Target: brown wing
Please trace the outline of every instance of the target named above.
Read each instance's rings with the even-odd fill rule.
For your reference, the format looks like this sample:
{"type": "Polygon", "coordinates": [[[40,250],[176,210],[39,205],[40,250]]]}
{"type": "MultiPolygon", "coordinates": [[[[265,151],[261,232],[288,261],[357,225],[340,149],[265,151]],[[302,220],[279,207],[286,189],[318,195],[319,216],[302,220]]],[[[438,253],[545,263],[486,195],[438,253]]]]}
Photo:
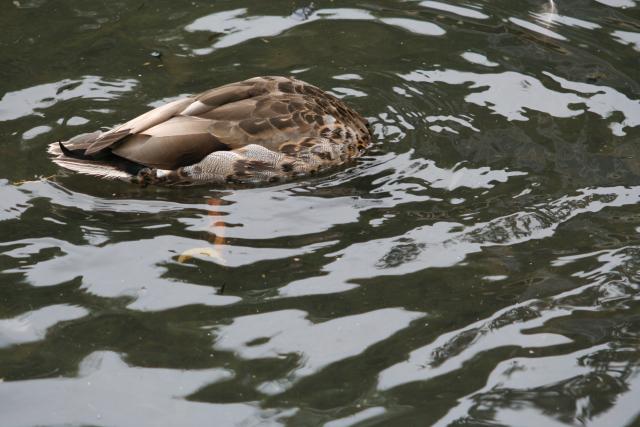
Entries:
{"type": "MultiPolygon", "coordinates": [[[[335,140],[339,142],[345,139],[363,140],[363,145],[368,144],[370,136],[364,119],[338,99],[313,86],[298,80],[282,77],[261,77],[245,81],[255,83],[245,99],[234,98],[234,101],[207,109],[201,106],[197,110],[197,116],[212,120],[210,131],[217,139],[233,150],[251,144],[259,145],[275,151],[280,151],[282,146],[309,137],[321,137],[335,140]]],[[[203,105],[207,103],[218,103],[223,97],[219,95],[207,97],[202,95],[198,98],[203,105]]]]}
{"type": "Polygon", "coordinates": [[[112,153],[132,161],[151,167],[162,169],[173,169],[198,162],[213,151],[226,150],[226,146],[218,141],[208,130],[211,120],[188,116],[175,116],[164,122],[136,134],[131,135],[111,149],[112,153]]]}
{"type": "Polygon", "coordinates": [[[100,135],[87,149],[85,155],[92,155],[102,150],[111,146],[117,142],[130,135],[138,133],[163,122],[178,114],[194,101],[192,98],[183,98],[164,105],[139,116],[111,130],[100,135]]]}
{"type": "Polygon", "coordinates": [[[258,78],[230,84],[207,91],[196,97],[183,98],[164,105],[139,116],[99,136],[86,150],[85,155],[92,155],[113,145],[132,135],[139,134],[176,116],[194,116],[201,112],[206,112],[218,106],[268,92],[270,87],[268,80],[258,78]]]}

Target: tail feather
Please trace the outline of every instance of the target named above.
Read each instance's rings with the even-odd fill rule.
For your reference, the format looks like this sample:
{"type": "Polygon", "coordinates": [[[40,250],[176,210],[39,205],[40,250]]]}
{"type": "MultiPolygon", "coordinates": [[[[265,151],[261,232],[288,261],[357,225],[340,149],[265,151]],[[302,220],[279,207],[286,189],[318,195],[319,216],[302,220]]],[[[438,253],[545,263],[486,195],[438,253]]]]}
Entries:
{"type": "Polygon", "coordinates": [[[104,162],[90,161],[66,157],[53,158],[53,162],[66,169],[83,174],[109,179],[118,180],[124,180],[128,181],[134,178],[132,174],[124,170],[119,169],[117,166],[104,162]]]}
{"type": "Polygon", "coordinates": [[[92,142],[86,149],[86,154],[89,155],[95,154],[121,140],[127,136],[131,134],[129,129],[121,129],[123,130],[112,131],[105,133],[101,135],[92,142]]]}
{"type": "MultiPolygon", "coordinates": [[[[64,148],[66,148],[73,152],[77,152],[86,150],[103,132],[97,131],[96,132],[81,134],[74,137],[69,140],[64,142],[64,148]]],[[[48,145],[48,153],[55,156],[59,156],[63,154],[63,150],[60,146],[60,143],[56,142],[48,145]]]]}
{"type": "Polygon", "coordinates": [[[95,139],[95,135],[89,134],[83,138],[79,139],[74,138],[64,144],[61,142],[50,143],[47,150],[52,157],[52,161],[61,167],[82,174],[108,179],[129,181],[134,177],[143,166],[114,155],[103,155],[101,159],[94,156],[89,156],[85,154],[86,147],[95,139]]]}
{"type": "Polygon", "coordinates": [[[67,157],[72,158],[86,160],[91,160],[93,159],[89,156],[85,155],[85,150],[81,148],[79,149],[73,149],[73,150],[66,147],[62,142],[58,142],[59,147],[62,154],[63,155],[67,157]]]}

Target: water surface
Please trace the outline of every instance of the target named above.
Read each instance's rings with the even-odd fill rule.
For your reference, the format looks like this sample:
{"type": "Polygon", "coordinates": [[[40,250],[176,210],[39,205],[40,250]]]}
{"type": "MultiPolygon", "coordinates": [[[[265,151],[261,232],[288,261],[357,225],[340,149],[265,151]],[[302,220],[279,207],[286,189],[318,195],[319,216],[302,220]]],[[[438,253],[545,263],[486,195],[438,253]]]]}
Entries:
{"type": "Polygon", "coordinates": [[[640,422],[640,9],[637,0],[557,1],[333,1],[103,2],[17,0],[5,5],[0,20],[0,259],[0,420],[2,426],[69,425],[126,426],[190,425],[519,425],[630,425],[640,422]],[[375,131],[376,145],[358,163],[322,176],[267,188],[226,189],[165,189],[102,181],[65,172],[47,160],[47,143],[117,124],[173,98],[257,75],[294,75],[341,97],[368,117],[375,131]]]}

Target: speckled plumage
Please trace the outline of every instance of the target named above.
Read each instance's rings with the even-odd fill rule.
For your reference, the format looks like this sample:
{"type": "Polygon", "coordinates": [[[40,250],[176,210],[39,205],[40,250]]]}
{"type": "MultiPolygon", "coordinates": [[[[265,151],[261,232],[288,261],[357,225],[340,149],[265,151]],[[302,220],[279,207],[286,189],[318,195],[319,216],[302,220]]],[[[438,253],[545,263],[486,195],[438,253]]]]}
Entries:
{"type": "Polygon", "coordinates": [[[179,99],[141,115],[126,123],[104,133],[83,134],[63,143],[50,144],[49,151],[58,165],[82,173],[113,179],[127,179],[139,182],[171,185],[240,183],[253,184],[281,181],[313,173],[342,164],[360,155],[372,141],[366,120],[340,100],[314,86],[296,79],[283,77],[258,77],[215,88],[196,96],[179,99]]]}

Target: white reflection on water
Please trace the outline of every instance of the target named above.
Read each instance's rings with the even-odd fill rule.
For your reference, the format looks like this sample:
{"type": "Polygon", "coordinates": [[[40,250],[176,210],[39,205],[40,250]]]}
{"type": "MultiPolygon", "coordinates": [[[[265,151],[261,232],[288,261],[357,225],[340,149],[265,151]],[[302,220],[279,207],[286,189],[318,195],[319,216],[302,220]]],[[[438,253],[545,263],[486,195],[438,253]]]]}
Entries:
{"type": "Polygon", "coordinates": [[[418,20],[403,18],[382,18],[379,22],[392,26],[402,28],[412,33],[421,35],[434,36],[445,35],[445,30],[433,23],[418,20]]]}
{"type": "MultiPolygon", "coordinates": [[[[451,115],[445,116],[439,115],[441,116],[428,116],[424,118],[427,123],[448,122],[453,122],[457,124],[477,132],[480,130],[472,125],[473,119],[469,117],[464,116],[460,117],[456,117],[451,115]]],[[[439,133],[443,130],[446,130],[452,133],[456,134],[460,133],[457,130],[453,129],[448,126],[442,126],[433,124],[429,126],[429,129],[439,133]]]]}
{"type": "Polygon", "coordinates": [[[460,369],[464,363],[483,352],[500,347],[515,346],[526,348],[546,347],[563,344],[570,343],[570,339],[558,334],[542,333],[532,334],[523,332],[543,325],[551,319],[568,315],[572,311],[565,309],[555,309],[543,311],[539,316],[529,320],[521,320],[497,327],[493,324],[500,324],[503,318],[509,319],[512,312],[527,305],[523,304],[518,306],[511,306],[497,312],[489,318],[480,320],[461,329],[441,335],[432,343],[412,351],[409,356],[408,360],[398,363],[384,370],[379,374],[378,383],[378,388],[384,390],[392,388],[405,383],[428,380],[451,372],[460,369]],[[457,348],[442,361],[437,359],[440,349],[446,348],[463,336],[472,342],[460,348],[457,348]]]}
{"type": "Polygon", "coordinates": [[[52,127],[47,125],[40,125],[42,126],[37,126],[26,131],[22,134],[22,138],[25,140],[30,140],[35,138],[40,135],[50,132],[52,129],[52,127]]]}
{"type": "MultiPolygon", "coordinates": [[[[457,406],[450,409],[446,416],[433,425],[444,427],[456,421],[469,416],[470,411],[482,404],[482,395],[491,393],[495,395],[501,391],[514,390],[530,390],[588,374],[594,368],[579,362],[586,356],[607,348],[607,345],[601,345],[572,353],[549,357],[531,358],[515,358],[502,361],[493,369],[484,387],[470,395],[464,397],[457,406]]],[[[509,425],[516,420],[515,414],[520,421],[517,425],[527,426],[544,425],[568,425],[530,408],[500,408],[495,416],[495,421],[509,425]],[[528,422],[521,422],[524,418],[528,422]]]]}
{"type": "Polygon", "coordinates": [[[365,97],[368,95],[364,92],[359,90],[345,87],[334,87],[327,92],[337,97],[342,99],[347,98],[352,98],[365,97]]]}
{"type": "Polygon", "coordinates": [[[352,80],[360,80],[364,79],[358,74],[352,73],[348,73],[346,74],[335,75],[331,78],[338,80],[345,80],[343,81],[352,80]]]}
{"type": "MultiPolygon", "coordinates": [[[[100,246],[75,245],[59,239],[29,239],[11,242],[22,247],[8,251],[4,255],[15,258],[27,258],[47,247],[60,249],[64,255],[31,264],[26,264],[16,269],[5,271],[24,274],[27,282],[34,286],[54,286],[81,276],[83,288],[96,295],[109,298],[127,296],[136,299],[127,308],[141,310],[162,310],[192,304],[203,304],[212,306],[225,305],[240,301],[239,297],[217,295],[217,287],[223,284],[214,282],[207,286],[188,283],[165,277],[166,267],[177,255],[190,249],[203,247],[207,242],[175,236],[160,236],[150,239],[113,243],[100,246]]],[[[291,257],[314,251],[323,246],[315,244],[297,249],[258,248],[224,245],[216,248],[225,265],[235,267],[260,261],[291,257]]],[[[208,261],[219,262],[216,258],[204,258],[208,261]]]]}
{"type": "Polygon", "coordinates": [[[255,403],[231,403],[217,404],[189,401],[184,398],[205,386],[233,378],[232,372],[224,369],[184,370],[132,367],[124,363],[120,355],[106,351],[92,353],[81,362],[78,376],[74,378],[66,377],[0,382],[0,424],[5,426],[67,425],[129,426],[133,427],[225,425],[277,425],[275,411],[261,411],[255,403]]]}
{"type": "Polygon", "coordinates": [[[417,191],[429,188],[440,188],[453,191],[459,188],[482,189],[492,188],[498,183],[506,183],[510,177],[526,175],[526,172],[500,170],[487,167],[471,168],[464,166],[460,163],[449,169],[438,167],[434,161],[422,158],[412,158],[413,150],[407,151],[409,152],[396,155],[392,163],[404,163],[403,167],[394,167],[390,174],[372,181],[376,188],[371,192],[376,193],[397,192],[400,188],[404,191],[417,191]]]}
{"type": "Polygon", "coordinates": [[[401,28],[416,34],[434,36],[440,36],[445,34],[445,30],[435,24],[411,19],[398,18],[378,19],[368,11],[362,9],[346,8],[331,8],[316,10],[301,19],[300,14],[296,12],[288,16],[247,15],[248,11],[245,7],[233,10],[214,13],[197,19],[185,28],[188,32],[202,31],[223,32],[222,36],[209,48],[194,49],[193,53],[197,55],[207,55],[215,50],[236,45],[252,39],[275,36],[297,26],[324,19],[333,20],[362,20],[380,22],[392,26],[401,28]]]}
{"type": "MultiPolygon", "coordinates": [[[[568,338],[561,335],[542,333],[532,334],[527,331],[545,324],[553,319],[571,316],[575,312],[604,311],[613,303],[639,299],[637,283],[632,283],[628,276],[637,275],[639,247],[626,247],[590,253],[561,257],[551,264],[556,267],[564,267],[576,261],[595,256],[601,266],[587,272],[579,271],[571,275],[575,277],[590,279],[588,283],[578,287],[552,296],[546,300],[532,300],[506,307],[487,318],[440,336],[433,342],[411,352],[407,360],[391,366],[380,373],[378,385],[379,389],[387,389],[411,382],[427,380],[462,368],[464,364],[484,352],[503,346],[515,345],[525,348],[545,347],[570,342],[568,338]],[[594,289],[598,291],[598,306],[585,305],[581,295],[594,289]],[[612,299],[611,287],[616,289],[612,299]],[[523,315],[531,319],[523,321],[523,315]]],[[[502,362],[494,371],[482,392],[494,391],[498,388],[521,388],[533,389],[581,374],[574,371],[577,367],[575,353],[544,359],[521,359],[530,360],[528,369],[505,369],[512,361],[502,362]],[[508,379],[502,378],[503,372],[509,372],[508,379]],[[575,367],[572,375],[570,366],[575,367]]],[[[463,400],[462,408],[468,409],[470,401],[477,402],[478,394],[474,393],[463,400]]],[[[457,419],[460,415],[460,408],[453,411],[457,419]]],[[[584,354],[593,353],[595,349],[585,350],[584,354]]],[[[605,349],[609,346],[603,345],[595,350],[605,349]]],[[[451,422],[452,412],[446,419],[451,422]]],[[[582,373],[593,370],[589,368],[582,373]]]]}
{"type": "Polygon", "coordinates": [[[0,121],[11,120],[37,113],[37,110],[47,108],[61,101],[65,101],[77,98],[88,98],[96,100],[114,99],[121,93],[130,91],[137,85],[138,81],[134,79],[126,79],[106,80],[99,76],[89,76],[78,79],[66,79],[58,82],[38,85],[12,92],[7,92],[0,100],[0,121]]]}
{"type": "Polygon", "coordinates": [[[0,205],[0,221],[19,218],[23,212],[27,210],[31,205],[29,196],[12,185],[10,185],[6,179],[0,179],[0,199],[2,202],[0,205]]]}
{"type": "Polygon", "coordinates": [[[58,304],[45,307],[25,313],[13,318],[7,319],[0,319],[0,348],[7,347],[13,345],[37,341],[45,338],[48,329],[61,322],[78,319],[85,316],[89,313],[86,309],[76,306],[64,304],[58,304]]]}
{"type": "Polygon", "coordinates": [[[579,296],[588,289],[595,289],[599,305],[604,308],[608,307],[619,302],[624,303],[631,299],[640,300],[638,278],[640,273],[638,262],[640,258],[640,246],[626,246],[621,248],[617,248],[567,256],[559,257],[550,264],[556,267],[562,267],[586,259],[592,259],[591,265],[598,263],[602,265],[587,271],[579,271],[572,273],[573,277],[590,280],[587,284],[575,289],[564,292],[553,297],[553,299],[566,304],[571,304],[574,298],[579,296]]]}
{"type": "Polygon", "coordinates": [[[627,134],[624,131],[625,127],[633,127],[640,126],[640,100],[631,99],[622,93],[610,87],[578,82],[568,80],[546,71],[542,72],[560,84],[562,88],[590,95],[589,97],[582,97],[582,101],[586,104],[588,111],[596,114],[605,119],[617,112],[621,113],[625,119],[620,122],[612,122],[609,126],[615,136],[623,136],[627,134]]]}
{"type": "Polygon", "coordinates": [[[464,7],[453,5],[447,3],[436,1],[427,0],[419,3],[421,7],[430,8],[455,14],[460,16],[477,19],[488,19],[489,16],[477,10],[468,7],[464,7]]]}
{"type": "Polygon", "coordinates": [[[614,7],[623,8],[634,7],[637,3],[633,0],[596,0],[597,2],[605,5],[614,7]]]}
{"type": "Polygon", "coordinates": [[[193,218],[180,218],[181,222],[188,225],[188,230],[216,232],[215,224],[224,220],[225,228],[224,233],[226,237],[253,239],[265,239],[286,236],[300,236],[325,231],[337,224],[356,222],[359,215],[359,209],[353,197],[315,197],[300,191],[293,191],[288,184],[282,188],[260,188],[239,190],[222,197],[223,201],[231,203],[216,206],[215,210],[220,216],[213,216],[208,213],[198,215],[193,218]]]}
{"type": "Polygon", "coordinates": [[[636,32],[633,32],[617,30],[612,33],[612,34],[616,40],[623,44],[628,44],[632,46],[635,50],[640,52],[640,33],[636,32]]]}
{"type": "Polygon", "coordinates": [[[543,112],[556,117],[570,117],[582,114],[582,110],[569,109],[569,105],[584,102],[578,95],[571,93],[563,93],[548,89],[536,78],[512,71],[484,74],[444,69],[446,70],[419,70],[399,76],[407,81],[433,83],[440,82],[448,84],[459,85],[472,83],[468,89],[484,89],[469,94],[465,97],[465,101],[481,106],[485,106],[496,113],[510,120],[525,121],[529,119],[523,114],[529,109],[543,112]]]}
{"type": "MultiPolygon", "coordinates": [[[[459,188],[490,189],[497,183],[505,182],[511,177],[525,175],[525,172],[494,170],[487,167],[473,168],[457,165],[450,169],[438,167],[434,161],[414,157],[414,149],[402,154],[390,153],[376,157],[374,161],[317,185],[319,189],[298,187],[294,184],[277,187],[238,190],[221,197],[227,203],[216,206],[215,210],[219,215],[214,221],[224,221],[228,226],[225,230],[225,236],[252,239],[263,239],[287,236],[299,236],[325,231],[336,225],[356,222],[363,212],[373,208],[393,207],[405,203],[435,200],[424,192],[430,188],[444,188],[453,191],[459,188]],[[338,186],[347,181],[364,177],[374,177],[372,195],[353,195],[322,197],[322,190],[338,186]]],[[[201,214],[193,218],[181,218],[180,221],[188,225],[190,230],[212,231],[212,215],[201,214]]]]}
{"type": "Polygon", "coordinates": [[[614,112],[622,113],[624,121],[609,123],[614,135],[623,136],[625,127],[635,127],[640,125],[640,100],[631,99],[614,88],[572,81],[556,76],[548,71],[542,72],[566,89],[586,95],[582,96],[572,92],[561,92],[549,89],[537,78],[516,72],[510,71],[499,73],[476,73],[445,69],[443,70],[418,70],[398,76],[408,81],[415,82],[435,83],[439,82],[455,85],[471,84],[468,89],[481,89],[468,95],[463,99],[470,103],[485,107],[510,120],[528,121],[525,114],[527,109],[543,112],[554,117],[567,118],[584,114],[586,110],[578,108],[580,104],[587,105],[587,111],[597,114],[604,119],[610,118],[614,112]]]}
{"type": "Polygon", "coordinates": [[[579,190],[579,195],[562,197],[549,203],[533,206],[525,211],[499,217],[488,222],[465,226],[461,223],[441,222],[415,228],[398,237],[376,239],[353,244],[342,250],[326,255],[332,261],[323,267],[324,275],[294,281],[278,290],[281,296],[293,296],[342,292],[358,287],[352,281],[357,279],[411,273],[428,268],[453,266],[464,260],[468,255],[481,251],[483,247],[501,245],[514,245],[528,241],[551,237],[559,225],[581,214],[597,212],[607,207],[616,207],[640,203],[640,187],[606,187],[579,190]]]}
{"type": "MultiPolygon", "coordinates": [[[[80,192],[72,191],[55,182],[46,180],[38,181],[29,181],[15,187],[11,186],[5,187],[12,193],[22,193],[27,200],[38,198],[49,199],[53,205],[75,208],[85,211],[91,211],[121,213],[155,214],[169,212],[180,212],[191,209],[196,210],[206,210],[210,207],[205,203],[196,203],[192,204],[181,202],[175,202],[167,200],[152,199],[148,200],[120,198],[104,198],[80,192]]],[[[0,185],[0,196],[4,188],[0,185]]]]}
{"type": "Polygon", "coordinates": [[[541,13],[532,13],[533,17],[540,22],[546,24],[560,24],[575,27],[587,29],[593,29],[602,28],[599,24],[567,16],[561,15],[554,13],[545,12],[541,13]]]}
{"type": "Polygon", "coordinates": [[[367,420],[371,418],[378,417],[386,412],[386,408],[378,406],[377,407],[373,407],[360,411],[355,414],[339,419],[333,420],[324,424],[324,427],[349,427],[357,424],[367,420]]]}
{"type": "Polygon", "coordinates": [[[374,344],[384,340],[408,326],[410,322],[423,316],[423,313],[413,312],[400,308],[387,308],[361,314],[346,316],[319,323],[308,321],[306,312],[299,310],[284,310],[234,318],[230,325],[217,327],[214,349],[234,352],[240,357],[246,359],[278,358],[288,354],[297,354],[299,358],[297,367],[281,380],[262,384],[259,389],[264,393],[271,394],[279,393],[290,387],[297,379],[314,374],[330,364],[358,355],[374,344]]]}
{"type": "MultiPolygon", "coordinates": [[[[484,387],[460,399],[458,405],[450,409],[447,414],[433,425],[443,427],[464,419],[469,420],[472,413],[490,408],[492,421],[501,425],[544,426],[566,426],[567,424],[552,416],[542,408],[535,408],[532,403],[516,406],[506,403],[501,405],[498,395],[514,395],[519,392],[524,393],[534,393],[538,390],[572,380],[587,378],[591,375],[602,375],[603,371],[614,380],[625,384],[625,392],[617,396],[615,405],[611,408],[598,408],[593,406],[588,396],[584,406],[576,404],[574,422],[591,426],[617,426],[632,425],[638,414],[637,398],[640,391],[640,373],[636,369],[630,374],[624,369],[609,368],[605,370],[600,364],[590,364],[586,359],[597,357],[599,353],[611,351],[608,345],[604,344],[567,354],[547,357],[533,358],[520,357],[502,361],[493,369],[484,387]]],[[[613,357],[609,355],[605,359],[613,357]]]]}
{"type": "Polygon", "coordinates": [[[489,67],[495,67],[499,65],[498,63],[490,61],[486,56],[481,54],[469,51],[470,52],[465,52],[461,54],[464,59],[471,63],[482,65],[489,67]]]}
{"type": "Polygon", "coordinates": [[[522,19],[511,17],[509,21],[519,26],[535,32],[545,36],[564,41],[567,40],[565,37],[555,32],[541,26],[532,23],[522,19]]]}
{"type": "Polygon", "coordinates": [[[77,277],[82,277],[82,286],[95,295],[108,298],[128,296],[135,299],[127,308],[142,310],[161,310],[191,304],[204,304],[213,306],[230,304],[239,301],[238,297],[216,295],[217,289],[212,287],[179,282],[163,277],[167,269],[161,264],[169,262],[176,251],[202,246],[202,242],[161,236],[152,240],[144,240],[129,242],[122,242],[101,247],[91,246],[78,246],[56,238],[18,241],[11,243],[25,245],[18,249],[3,254],[15,258],[25,258],[45,248],[60,248],[65,255],[27,265],[6,272],[23,273],[28,283],[34,286],[54,286],[72,280],[77,277]]]}

